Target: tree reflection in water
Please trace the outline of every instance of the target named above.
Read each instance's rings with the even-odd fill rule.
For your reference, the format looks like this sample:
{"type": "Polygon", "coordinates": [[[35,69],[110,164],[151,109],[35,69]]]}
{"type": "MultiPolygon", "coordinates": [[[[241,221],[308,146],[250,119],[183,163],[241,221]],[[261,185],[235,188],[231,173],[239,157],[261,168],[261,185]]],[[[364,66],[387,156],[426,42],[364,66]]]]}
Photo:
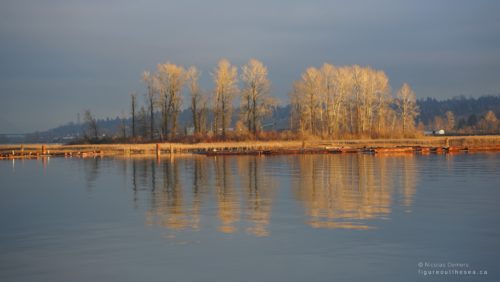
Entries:
{"type": "MultiPolygon", "coordinates": [[[[217,230],[224,233],[244,232],[257,236],[269,236],[270,231],[273,202],[277,202],[276,193],[279,186],[287,192],[291,190],[291,196],[303,207],[307,218],[306,223],[314,228],[370,229],[372,220],[388,218],[394,205],[399,205],[410,211],[415,193],[418,170],[414,155],[394,156],[380,156],[355,154],[349,155],[248,156],[229,156],[207,157],[201,156],[165,158],[160,160],[152,159],[139,159],[119,160],[129,164],[121,164],[120,169],[129,171],[135,207],[146,207],[146,221],[148,225],[164,227],[171,231],[196,230],[203,228],[211,228],[211,218],[218,220],[217,230]],[[291,183],[291,188],[279,183],[291,183]],[[204,216],[207,222],[203,225],[204,216]]],[[[91,187],[99,172],[99,160],[85,162],[84,170],[91,187]]]]}
{"type": "Polygon", "coordinates": [[[295,196],[304,206],[309,219],[308,224],[316,228],[334,228],[369,229],[368,220],[387,217],[391,211],[391,207],[395,191],[400,189],[403,195],[403,205],[409,207],[416,189],[415,164],[414,155],[394,156],[377,156],[357,154],[348,156],[338,155],[329,156],[307,155],[299,156],[297,164],[299,173],[293,175],[292,185],[295,196]]]}

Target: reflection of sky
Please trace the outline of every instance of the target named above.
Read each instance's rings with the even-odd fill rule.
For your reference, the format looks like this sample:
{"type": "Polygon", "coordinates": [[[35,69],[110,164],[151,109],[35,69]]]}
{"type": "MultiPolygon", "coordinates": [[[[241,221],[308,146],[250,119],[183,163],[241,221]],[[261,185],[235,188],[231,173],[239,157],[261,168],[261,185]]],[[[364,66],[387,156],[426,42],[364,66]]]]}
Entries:
{"type": "Polygon", "coordinates": [[[197,65],[202,71],[202,86],[207,89],[213,87],[209,74],[221,57],[226,57],[239,66],[254,56],[268,65],[275,95],[285,101],[291,84],[308,65],[319,66],[323,63],[371,65],[387,72],[393,88],[397,89],[403,81],[410,82],[418,96],[448,97],[461,94],[474,96],[499,93],[500,43],[498,35],[500,4],[496,1],[318,1],[227,1],[113,1],[60,1],[6,0],[0,4],[0,93],[3,106],[0,115],[0,131],[5,132],[21,132],[52,127],[77,118],[75,113],[91,107],[97,115],[114,117],[128,109],[128,92],[144,90],[139,78],[144,69],[154,69],[156,64],[168,60],[185,65],[197,65]],[[57,105],[57,110],[46,110],[57,105]]]}

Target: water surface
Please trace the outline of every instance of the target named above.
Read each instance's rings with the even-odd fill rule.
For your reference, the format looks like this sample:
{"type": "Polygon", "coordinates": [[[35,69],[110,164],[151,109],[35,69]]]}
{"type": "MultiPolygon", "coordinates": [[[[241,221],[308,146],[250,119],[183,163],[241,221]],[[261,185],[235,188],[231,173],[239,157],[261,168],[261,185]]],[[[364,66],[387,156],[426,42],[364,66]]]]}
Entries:
{"type": "Polygon", "coordinates": [[[385,281],[466,280],[497,281],[500,257],[500,175],[498,171],[500,159],[498,154],[482,154],[379,156],[356,154],[348,155],[249,156],[225,157],[194,157],[154,159],[115,159],[107,158],[75,159],[53,158],[49,160],[0,161],[0,281],[385,281]],[[424,276],[422,270],[487,270],[488,275],[424,276]],[[468,264],[449,267],[448,263],[468,264]]]}

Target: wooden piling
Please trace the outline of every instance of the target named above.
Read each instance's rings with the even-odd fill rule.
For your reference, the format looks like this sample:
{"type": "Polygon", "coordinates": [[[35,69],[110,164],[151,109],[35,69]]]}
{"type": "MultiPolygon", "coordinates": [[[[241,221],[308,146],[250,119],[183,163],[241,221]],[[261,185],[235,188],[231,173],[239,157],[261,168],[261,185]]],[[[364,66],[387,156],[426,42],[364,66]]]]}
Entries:
{"type": "Polygon", "coordinates": [[[42,155],[46,155],[47,154],[46,145],[42,145],[41,152],[42,155]]]}
{"type": "Polygon", "coordinates": [[[156,157],[159,158],[160,158],[161,154],[161,150],[160,145],[158,142],[156,145],[156,157]]]}

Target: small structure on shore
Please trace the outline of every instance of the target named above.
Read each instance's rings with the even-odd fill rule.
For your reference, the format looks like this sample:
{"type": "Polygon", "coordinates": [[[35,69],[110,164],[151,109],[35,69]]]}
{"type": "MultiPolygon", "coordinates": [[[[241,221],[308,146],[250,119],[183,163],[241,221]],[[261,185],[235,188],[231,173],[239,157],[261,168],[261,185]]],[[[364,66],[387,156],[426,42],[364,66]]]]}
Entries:
{"type": "Polygon", "coordinates": [[[434,135],[445,135],[445,130],[443,129],[439,129],[441,130],[433,130],[432,133],[434,135]]]}

